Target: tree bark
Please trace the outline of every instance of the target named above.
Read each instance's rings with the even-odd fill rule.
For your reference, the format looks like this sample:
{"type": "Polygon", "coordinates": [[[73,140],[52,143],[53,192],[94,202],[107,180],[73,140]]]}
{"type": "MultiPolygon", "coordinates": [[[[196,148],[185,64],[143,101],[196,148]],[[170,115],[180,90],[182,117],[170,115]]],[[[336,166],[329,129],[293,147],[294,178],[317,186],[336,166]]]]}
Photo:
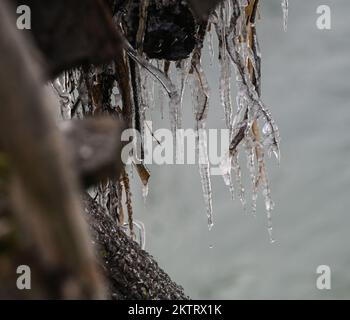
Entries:
{"type": "Polygon", "coordinates": [[[71,120],[61,123],[60,128],[66,141],[66,145],[72,157],[72,166],[79,179],[85,188],[98,183],[108,178],[115,179],[119,177],[123,167],[121,156],[121,152],[123,145],[120,137],[125,126],[122,121],[104,116],[102,117],[97,117],[80,120],[71,120]]]}
{"type": "Polygon", "coordinates": [[[83,199],[85,210],[90,227],[93,240],[95,242],[97,251],[101,257],[103,269],[109,285],[111,299],[189,299],[182,287],[173,282],[170,278],[158,265],[151,255],[141,249],[139,245],[128,237],[104,211],[90,196],[86,194],[83,199]]]}
{"type": "Polygon", "coordinates": [[[11,173],[9,195],[18,225],[18,236],[21,240],[21,249],[32,253],[37,259],[38,268],[45,276],[38,279],[37,297],[58,298],[104,298],[104,286],[97,271],[93,252],[90,243],[86,224],[83,219],[81,205],[79,201],[79,189],[77,179],[70,165],[66,146],[48,110],[48,102],[43,93],[43,74],[34,58],[34,50],[25,37],[17,30],[13,16],[14,8],[8,7],[6,1],[1,1],[0,6],[0,146],[8,158],[8,169],[11,173]]]}

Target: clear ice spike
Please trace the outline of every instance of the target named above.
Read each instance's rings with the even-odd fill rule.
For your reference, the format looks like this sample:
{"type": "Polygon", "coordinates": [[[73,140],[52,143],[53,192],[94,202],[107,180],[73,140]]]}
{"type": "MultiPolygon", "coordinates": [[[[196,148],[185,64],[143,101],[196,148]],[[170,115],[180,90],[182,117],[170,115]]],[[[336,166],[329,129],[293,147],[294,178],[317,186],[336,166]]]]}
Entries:
{"type": "Polygon", "coordinates": [[[289,5],[289,1],[287,0],[282,0],[282,4],[281,2],[283,13],[283,28],[285,32],[287,32],[288,22],[288,17],[289,5]]]}
{"type": "Polygon", "coordinates": [[[203,192],[205,202],[207,210],[208,226],[209,230],[211,230],[214,224],[213,219],[212,196],[212,191],[210,175],[210,166],[207,151],[207,147],[206,134],[204,129],[200,129],[198,132],[199,164],[199,168],[200,176],[203,192]]]}

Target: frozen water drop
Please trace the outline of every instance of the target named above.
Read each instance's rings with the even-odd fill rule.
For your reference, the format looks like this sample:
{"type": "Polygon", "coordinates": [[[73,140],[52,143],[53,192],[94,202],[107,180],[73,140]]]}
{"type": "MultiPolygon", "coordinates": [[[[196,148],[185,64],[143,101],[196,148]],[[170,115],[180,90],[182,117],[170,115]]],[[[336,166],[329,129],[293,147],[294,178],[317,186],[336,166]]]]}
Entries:
{"type": "Polygon", "coordinates": [[[148,196],[149,190],[149,184],[145,184],[147,185],[143,185],[142,188],[142,194],[145,204],[148,196]]]}
{"type": "Polygon", "coordinates": [[[273,233],[273,229],[271,226],[269,229],[268,227],[269,240],[271,244],[275,243],[276,241],[274,238],[273,233]]]}
{"type": "Polygon", "coordinates": [[[268,198],[265,203],[265,206],[267,211],[271,211],[273,210],[275,205],[273,201],[269,198],[268,198]]]}
{"type": "Polygon", "coordinates": [[[266,136],[271,134],[273,130],[271,124],[267,122],[268,123],[265,123],[262,129],[263,134],[266,136]]]}
{"type": "Polygon", "coordinates": [[[229,186],[231,182],[231,158],[229,152],[227,152],[221,161],[219,166],[222,173],[223,178],[226,186],[229,186]]]}
{"type": "Polygon", "coordinates": [[[280,151],[278,147],[279,146],[277,146],[273,144],[269,147],[268,152],[268,154],[270,158],[273,154],[274,155],[278,162],[279,164],[280,162],[280,151]]]}

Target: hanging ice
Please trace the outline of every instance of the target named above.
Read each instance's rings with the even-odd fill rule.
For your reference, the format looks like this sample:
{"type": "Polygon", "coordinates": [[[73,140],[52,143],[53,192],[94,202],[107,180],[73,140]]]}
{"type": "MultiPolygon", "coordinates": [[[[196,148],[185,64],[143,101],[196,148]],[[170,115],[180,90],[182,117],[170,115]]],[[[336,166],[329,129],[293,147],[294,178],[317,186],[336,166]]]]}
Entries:
{"type": "MultiPolygon", "coordinates": [[[[273,204],[265,164],[265,149],[268,155],[273,154],[279,159],[279,134],[278,129],[269,111],[260,98],[260,64],[261,56],[254,24],[250,24],[249,31],[246,14],[249,10],[247,1],[239,0],[238,4],[234,1],[227,1],[221,5],[217,11],[218,20],[216,24],[216,28],[219,41],[219,57],[221,64],[220,91],[221,102],[224,107],[226,123],[231,133],[230,153],[224,158],[220,166],[222,171],[225,182],[233,191],[230,170],[233,169],[233,176],[236,186],[235,191],[243,206],[246,206],[245,191],[243,184],[241,169],[238,156],[243,145],[246,152],[247,166],[252,186],[251,203],[253,215],[255,214],[259,185],[263,190],[269,235],[272,242],[272,216],[273,204]],[[237,109],[234,113],[229,107],[230,97],[227,78],[230,74],[224,60],[227,54],[236,70],[237,96],[237,109]],[[262,126],[261,135],[259,129],[259,121],[262,126]]],[[[288,6],[288,1],[284,1],[285,24],[287,24],[288,6]]]]}
{"type": "Polygon", "coordinates": [[[232,115],[231,88],[231,69],[230,62],[226,48],[226,43],[225,39],[227,34],[227,27],[229,20],[231,8],[229,5],[230,4],[229,0],[219,7],[217,14],[218,18],[215,24],[216,33],[218,38],[219,46],[219,56],[218,56],[220,68],[220,77],[219,82],[220,100],[221,104],[224,110],[225,119],[226,123],[226,127],[231,131],[232,115]]]}
{"type": "Polygon", "coordinates": [[[231,91],[231,84],[230,86],[231,77],[230,64],[228,59],[226,55],[221,54],[220,61],[220,81],[219,85],[221,105],[223,106],[225,117],[227,127],[231,130],[231,122],[232,114],[231,91]]]}
{"type": "Polygon", "coordinates": [[[54,89],[59,98],[61,113],[62,119],[67,120],[71,118],[71,111],[72,107],[71,96],[67,91],[62,83],[62,79],[58,78],[52,82],[52,86],[54,89]]]}
{"type": "Polygon", "coordinates": [[[232,168],[231,163],[231,159],[230,152],[228,151],[223,158],[220,163],[220,168],[224,181],[227,186],[229,186],[231,182],[231,172],[232,168]]]}
{"type": "MultiPolygon", "coordinates": [[[[182,119],[183,99],[189,74],[191,64],[190,63],[190,59],[184,59],[176,65],[177,83],[178,89],[180,96],[179,102],[176,107],[177,108],[176,129],[182,129],[182,119]]],[[[176,131],[176,141],[175,145],[176,155],[176,159],[184,159],[184,147],[183,142],[184,142],[183,138],[182,131],[176,131]]]]}
{"type": "Polygon", "coordinates": [[[208,227],[210,231],[214,224],[213,218],[212,199],[212,192],[210,174],[210,166],[207,151],[207,147],[206,134],[204,126],[198,131],[198,140],[197,145],[198,143],[199,165],[199,169],[204,198],[206,205],[207,209],[208,227]]]}
{"type": "Polygon", "coordinates": [[[173,134],[174,140],[174,144],[175,150],[177,141],[176,136],[176,131],[179,127],[179,112],[181,101],[181,96],[178,91],[175,85],[167,75],[158,68],[154,66],[147,60],[144,57],[140,56],[127,40],[128,39],[124,38],[124,47],[129,56],[140,65],[152,74],[159,82],[167,93],[170,99],[169,104],[169,108],[171,129],[173,134]]]}
{"type": "MultiPolygon", "coordinates": [[[[219,95],[230,137],[230,146],[220,164],[225,184],[229,186],[233,198],[238,197],[244,208],[248,202],[242,176],[242,168],[247,168],[251,186],[251,207],[255,215],[259,187],[261,188],[266,211],[268,231],[272,242],[272,212],[274,205],[271,194],[265,162],[267,155],[275,155],[279,161],[279,136],[278,129],[268,109],[261,99],[260,88],[260,52],[254,25],[251,19],[253,1],[243,0],[226,0],[221,2],[216,11],[211,14],[209,22],[211,28],[204,26],[199,40],[205,40],[204,33],[207,31],[210,60],[213,60],[213,40],[212,35],[214,26],[219,43],[218,54],[220,69],[219,95]],[[233,69],[237,85],[236,109],[232,98],[231,85],[233,69]],[[246,166],[241,165],[244,157],[246,166]]],[[[182,125],[182,101],[188,77],[191,81],[196,131],[196,153],[199,163],[199,171],[206,209],[209,230],[213,227],[212,189],[205,127],[209,104],[209,90],[206,78],[200,62],[202,41],[198,44],[190,59],[176,62],[148,60],[140,51],[133,48],[124,37],[124,48],[130,59],[136,61],[139,72],[139,82],[132,87],[138,96],[139,108],[140,131],[150,130],[145,121],[147,113],[154,101],[154,83],[159,89],[161,111],[163,115],[163,97],[169,96],[169,112],[171,128],[174,134],[182,125]]],[[[98,202],[110,213],[115,210],[117,217],[116,222],[120,225],[144,247],[144,228],[141,222],[133,221],[130,188],[128,178],[121,182],[110,182],[106,185],[101,184],[98,193],[98,202]],[[129,217],[128,222],[124,221],[122,194],[125,190],[126,209],[129,217]]],[[[91,106],[88,83],[79,81],[79,71],[73,71],[68,79],[61,77],[53,84],[60,98],[62,115],[70,119],[75,99],[71,89],[77,89],[82,106],[91,106]],[[85,87],[79,87],[80,82],[85,83],[85,87]],[[67,83],[72,86],[67,88],[67,83]]],[[[283,28],[287,31],[288,15],[288,0],[282,0],[283,16],[283,28]]],[[[90,81],[104,72],[98,68],[93,68],[90,81]]],[[[142,193],[145,200],[148,192],[148,184],[144,182],[142,193]]],[[[116,23],[121,24],[120,17],[116,17],[116,23]]],[[[138,37],[139,45],[142,37],[138,37]]],[[[122,108],[122,98],[120,102],[122,108]]]]}
{"type": "Polygon", "coordinates": [[[210,64],[212,67],[214,56],[213,38],[212,24],[209,24],[208,37],[207,39],[208,47],[209,54],[210,64]]]}
{"type": "Polygon", "coordinates": [[[198,158],[199,166],[199,170],[203,193],[207,211],[208,225],[209,230],[211,230],[214,224],[213,218],[212,197],[212,193],[210,173],[210,166],[207,151],[207,140],[205,128],[205,122],[206,122],[209,104],[209,87],[203,70],[200,64],[200,60],[193,63],[192,86],[192,96],[194,108],[194,112],[196,123],[197,140],[196,147],[196,151],[198,158]]]}
{"type": "Polygon", "coordinates": [[[288,0],[282,0],[281,7],[282,5],[283,15],[283,28],[285,32],[287,31],[288,23],[288,17],[289,5],[288,0]]]}
{"type": "Polygon", "coordinates": [[[252,213],[255,217],[256,211],[258,194],[257,185],[257,176],[255,162],[255,151],[256,149],[253,141],[251,140],[250,139],[250,143],[246,143],[247,162],[247,166],[249,173],[252,187],[252,191],[251,199],[252,203],[251,204],[252,213]]]}
{"type": "Polygon", "coordinates": [[[148,196],[149,190],[149,184],[145,184],[147,185],[143,185],[142,188],[142,194],[145,204],[148,196]]]}
{"type": "Polygon", "coordinates": [[[130,237],[139,244],[142,249],[144,250],[146,245],[146,232],[144,224],[141,221],[137,220],[132,221],[133,229],[131,232],[129,223],[124,223],[121,227],[122,230],[130,237]]]}
{"type": "Polygon", "coordinates": [[[164,88],[169,96],[170,99],[174,99],[177,98],[177,100],[179,95],[176,88],[176,87],[166,75],[160,70],[156,67],[154,66],[148,61],[137,53],[135,49],[131,46],[129,42],[125,39],[124,41],[125,45],[124,45],[127,52],[130,57],[144,68],[150,72],[160,83],[164,88]]]}
{"type": "Polygon", "coordinates": [[[274,208],[274,203],[272,199],[271,198],[271,193],[268,181],[266,176],[263,188],[263,193],[265,200],[265,206],[267,217],[267,225],[270,241],[272,243],[276,242],[275,241],[273,235],[272,216],[272,211],[274,208]]]}
{"type": "Polygon", "coordinates": [[[238,153],[236,153],[232,158],[232,166],[235,176],[236,183],[237,187],[237,195],[239,199],[241,202],[243,208],[245,211],[246,207],[245,190],[243,185],[242,178],[241,169],[239,164],[238,153]]]}

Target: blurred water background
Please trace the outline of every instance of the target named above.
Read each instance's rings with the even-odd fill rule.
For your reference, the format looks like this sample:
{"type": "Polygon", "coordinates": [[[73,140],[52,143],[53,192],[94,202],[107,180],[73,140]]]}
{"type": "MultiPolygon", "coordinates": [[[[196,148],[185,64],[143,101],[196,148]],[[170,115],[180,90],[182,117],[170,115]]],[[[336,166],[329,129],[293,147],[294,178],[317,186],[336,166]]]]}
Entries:
{"type": "MultiPolygon", "coordinates": [[[[238,200],[232,201],[228,190],[220,176],[212,177],[215,224],[212,231],[208,232],[206,215],[197,165],[150,166],[152,174],[147,202],[143,203],[141,186],[136,175],[133,193],[134,211],[138,219],[144,222],[147,230],[147,241],[146,248],[175,281],[181,284],[192,298],[211,299],[267,299],[350,298],[350,127],[350,27],[349,22],[350,0],[290,0],[288,31],[283,33],[281,0],[266,0],[261,2],[261,19],[258,24],[258,32],[262,54],[262,97],[270,109],[280,129],[282,158],[280,168],[273,158],[268,162],[273,197],[276,203],[273,220],[276,243],[270,244],[266,227],[266,218],[261,196],[258,205],[257,218],[253,218],[249,213],[244,213],[238,200]],[[332,272],[332,289],[320,291],[316,287],[316,267],[321,264],[330,265],[332,272]],[[316,8],[323,4],[329,5],[332,11],[332,29],[327,31],[318,30],[316,26],[316,8]]],[[[211,87],[211,100],[207,128],[224,128],[224,115],[219,100],[217,54],[211,68],[207,53],[204,58],[204,64],[211,87]]],[[[184,107],[184,128],[194,127],[190,95],[187,89],[184,107]]],[[[155,110],[153,119],[155,128],[169,127],[168,112],[162,121],[155,110]]]]}

